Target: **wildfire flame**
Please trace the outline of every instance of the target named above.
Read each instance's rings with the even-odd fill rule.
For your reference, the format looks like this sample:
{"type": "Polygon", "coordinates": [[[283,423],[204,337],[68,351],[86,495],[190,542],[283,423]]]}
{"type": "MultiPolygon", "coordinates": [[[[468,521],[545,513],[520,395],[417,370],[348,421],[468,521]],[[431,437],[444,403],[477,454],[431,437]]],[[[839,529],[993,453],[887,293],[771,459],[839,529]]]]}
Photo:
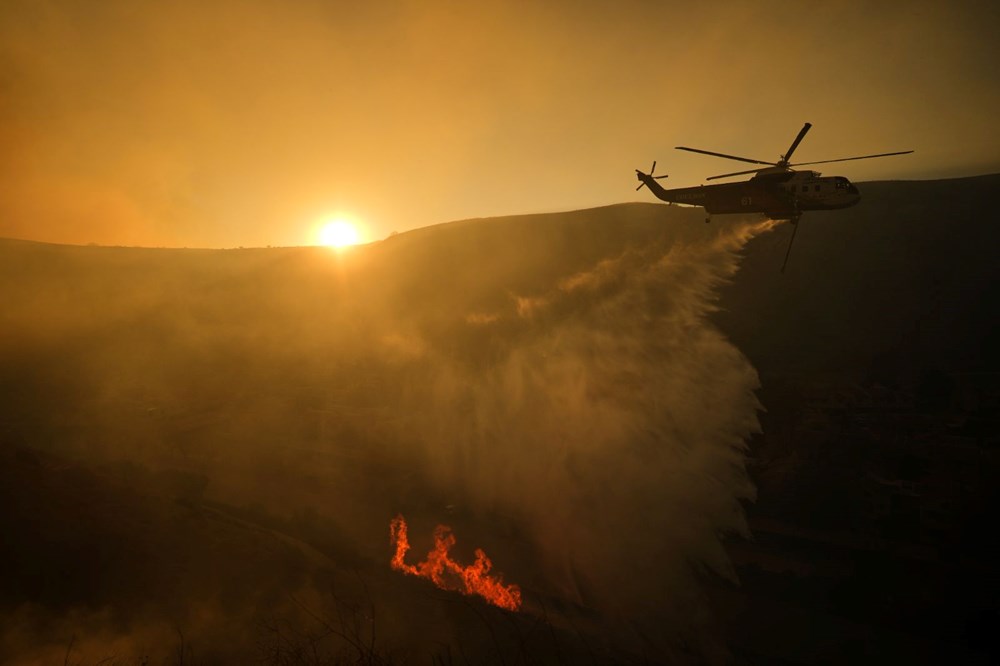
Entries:
{"type": "Polygon", "coordinates": [[[439,524],[434,531],[434,548],[428,554],[425,561],[414,566],[405,563],[404,558],[410,547],[407,535],[407,525],[402,515],[398,515],[390,522],[390,537],[396,548],[390,567],[404,573],[429,579],[441,589],[458,591],[467,595],[479,595],[492,604],[515,612],[521,608],[521,591],[517,584],[504,585],[501,575],[494,576],[489,574],[493,563],[481,549],[475,549],[475,563],[464,567],[450,558],[449,551],[456,541],[450,527],[439,524]]]}

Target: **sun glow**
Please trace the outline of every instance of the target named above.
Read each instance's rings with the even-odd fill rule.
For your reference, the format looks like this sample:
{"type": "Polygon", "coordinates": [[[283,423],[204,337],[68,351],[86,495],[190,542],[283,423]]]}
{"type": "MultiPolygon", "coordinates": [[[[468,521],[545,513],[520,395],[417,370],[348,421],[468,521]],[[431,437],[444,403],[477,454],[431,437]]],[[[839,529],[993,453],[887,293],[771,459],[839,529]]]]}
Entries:
{"type": "Polygon", "coordinates": [[[330,247],[337,247],[337,248],[355,245],[361,242],[361,237],[357,225],[344,219],[338,218],[323,224],[319,228],[317,235],[317,240],[318,244],[330,247]]]}

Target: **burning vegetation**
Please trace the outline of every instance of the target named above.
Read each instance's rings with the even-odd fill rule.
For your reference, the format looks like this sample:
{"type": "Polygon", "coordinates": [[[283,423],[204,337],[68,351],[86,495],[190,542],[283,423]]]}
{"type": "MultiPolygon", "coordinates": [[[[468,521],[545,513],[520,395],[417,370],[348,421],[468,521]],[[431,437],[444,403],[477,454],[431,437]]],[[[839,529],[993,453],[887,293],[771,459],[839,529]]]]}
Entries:
{"type": "Polygon", "coordinates": [[[434,547],[427,555],[424,561],[416,565],[405,564],[404,559],[410,547],[407,535],[407,525],[402,515],[398,515],[390,522],[390,537],[396,548],[390,567],[404,573],[429,579],[440,589],[457,591],[467,595],[479,595],[492,604],[511,611],[518,611],[522,604],[520,587],[516,584],[504,585],[501,575],[491,576],[492,563],[483,550],[476,548],[474,564],[463,566],[452,559],[448,553],[457,541],[449,526],[439,525],[434,529],[434,547]]]}

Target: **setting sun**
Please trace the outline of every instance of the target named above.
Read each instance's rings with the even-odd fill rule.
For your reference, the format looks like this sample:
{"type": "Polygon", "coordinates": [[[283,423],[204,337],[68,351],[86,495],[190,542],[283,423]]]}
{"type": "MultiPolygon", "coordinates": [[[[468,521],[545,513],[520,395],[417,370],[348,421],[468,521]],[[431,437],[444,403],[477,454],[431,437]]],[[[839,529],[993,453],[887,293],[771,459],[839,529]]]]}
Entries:
{"type": "Polygon", "coordinates": [[[318,244],[333,247],[343,247],[357,244],[361,242],[360,234],[356,225],[342,219],[338,219],[327,223],[320,227],[318,234],[318,244]]]}

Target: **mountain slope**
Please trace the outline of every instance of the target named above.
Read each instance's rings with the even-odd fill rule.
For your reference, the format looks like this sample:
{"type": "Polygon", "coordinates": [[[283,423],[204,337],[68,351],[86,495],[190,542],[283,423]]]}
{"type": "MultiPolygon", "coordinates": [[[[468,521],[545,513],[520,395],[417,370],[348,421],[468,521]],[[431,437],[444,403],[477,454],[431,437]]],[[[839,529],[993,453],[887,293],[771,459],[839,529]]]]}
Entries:
{"type": "Polygon", "coordinates": [[[859,184],[863,197],[858,206],[842,211],[808,214],[803,218],[786,273],[778,272],[792,230],[785,224],[773,234],[750,241],[738,280],[722,290],[722,312],[717,315],[717,321],[763,373],[846,373],[858,379],[872,372],[885,381],[900,372],[910,375],[927,365],[938,364],[957,370],[999,368],[1000,269],[994,253],[1000,242],[1000,214],[993,201],[1000,186],[1000,174],[942,181],[876,182],[859,184]]]}

